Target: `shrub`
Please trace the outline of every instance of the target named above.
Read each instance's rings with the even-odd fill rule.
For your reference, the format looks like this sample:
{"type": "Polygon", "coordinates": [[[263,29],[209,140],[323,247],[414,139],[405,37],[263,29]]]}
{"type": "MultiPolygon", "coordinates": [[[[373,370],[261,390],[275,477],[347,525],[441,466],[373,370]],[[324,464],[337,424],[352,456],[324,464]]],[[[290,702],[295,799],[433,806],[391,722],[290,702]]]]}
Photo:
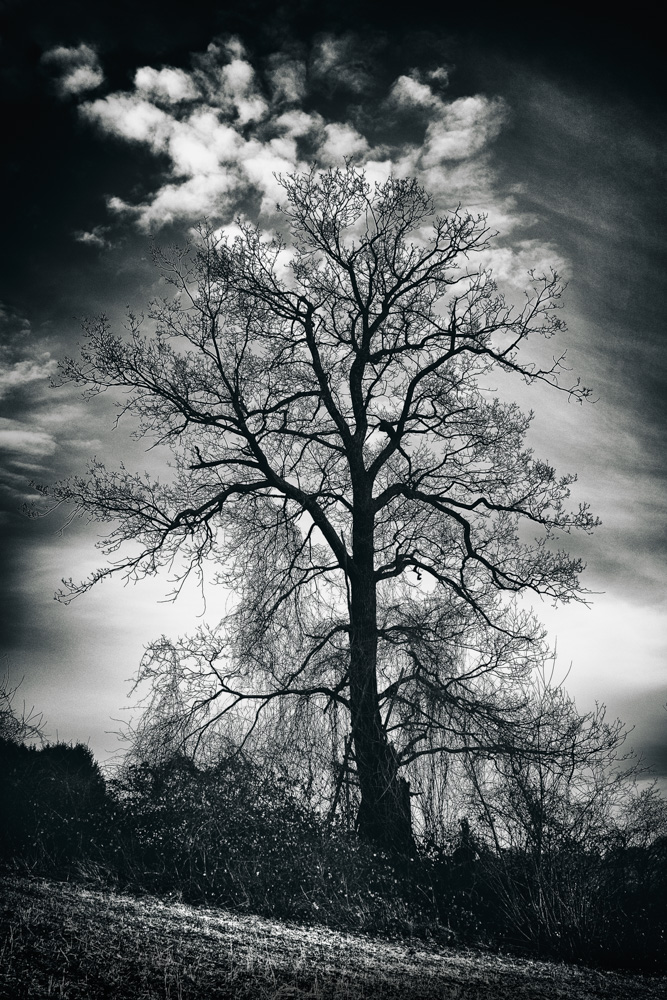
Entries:
{"type": "Polygon", "coordinates": [[[0,855],[4,860],[19,859],[33,864],[44,861],[50,864],[73,860],[87,855],[101,833],[106,805],[105,782],[89,748],[83,745],[49,744],[39,749],[3,739],[0,743],[0,799],[3,803],[4,820],[0,832],[0,855]]]}
{"type": "Polygon", "coordinates": [[[124,884],[154,892],[177,895],[188,901],[213,903],[303,922],[321,922],[337,928],[400,934],[433,934],[435,913],[430,889],[419,883],[417,862],[388,857],[339,826],[329,826],[305,800],[298,785],[274,770],[262,768],[245,756],[236,754],[208,767],[200,767],[183,755],[153,766],[146,763],[129,765],[110,785],[117,807],[113,852],[115,868],[124,884]]]}

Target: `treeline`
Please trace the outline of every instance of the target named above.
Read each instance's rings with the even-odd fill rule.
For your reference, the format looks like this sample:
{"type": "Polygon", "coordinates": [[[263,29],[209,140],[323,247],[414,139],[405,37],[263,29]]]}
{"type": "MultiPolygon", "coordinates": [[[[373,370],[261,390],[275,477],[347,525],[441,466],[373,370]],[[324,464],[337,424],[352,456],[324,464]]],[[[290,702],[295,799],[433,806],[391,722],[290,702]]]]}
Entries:
{"type": "Polygon", "coordinates": [[[449,787],[467,813],[418,838],[412,857],[391,857],[360,841],[342,809],[333,815],[318,804],[311,777],[297,778],[280,762],[237,750],[202,763],[180,753],[152,761],[132,759],[105,778],[87,746],[49,743],[37,749],[7,738],[0,740],[0,797],[3,813],[0,844],[3,865],[37,874],[92,880],[97,884],[289,919],[375,933],[433,937],[445,943],[466,942],[517,949],[541,956],[650,971],[665,971],[667,913],[667,828],[664,803],[654,790],[633,791],[611,817],[602,806],[609,782],[585,802],[581,794],[582,774],[555,778],[509,761],[499,781],[498,768],[470,760],[448,773],[449,787]]]}

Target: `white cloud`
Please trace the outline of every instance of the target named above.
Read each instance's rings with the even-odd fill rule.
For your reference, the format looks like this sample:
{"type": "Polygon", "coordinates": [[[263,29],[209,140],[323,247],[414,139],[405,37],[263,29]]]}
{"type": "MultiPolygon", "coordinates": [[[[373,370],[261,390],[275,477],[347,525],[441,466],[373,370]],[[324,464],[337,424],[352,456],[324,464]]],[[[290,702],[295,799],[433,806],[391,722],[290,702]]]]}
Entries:
{"type": "Polygon", "coordinates": [[[369,159],[364,162],[363,166],[367,180],[371,185],[385,183],[392,174],[400,177],[402,174],[395,161],[389,158],[385,158],[381,160],[375,159],[369,159]]]}
{"type": "Polygon", "coordinates": [[[198,175],[176,183],[168,183],[162,186],[152,200],[142,205],[131,205],[116,197],[109,199],[109,207],[114,213],[134,215],[141,228],[149,231],[179,219],[200,219],[205,216],[213,217],[226,214],[232,210],[241,187],[240,179],[235,172],[198,175]]]}
{"type": "Polygon", "coordinates": [[[97,88],[103,83],[105,79],[96,50],[88,44],[82,43],[76,47],[57,46],[45,52],[42,57],[42,61],[47,64],[52,64],[59,68],[62,74],[58,82],[58,88],[63,96],[72,95],[76,96],[97,88]]]}
{"type": "Polygon", "coordinates": [[[44,354],[40,360],[27,359],[8,364],[0,363],[0,399],[10,391],[33,383],[45,380],[55,373],[57,362],[49,358],[49,354],[44,354]]]}
{"type": "Polygon", "coordinates": [[[402,122],[420,124],[424,131],[422,140],[387,148],[397,177],[416,177],[432,196],[438,211],[450,211],[461,205],[472,212],[486,214],[490,229],[506,235],[530,220],[517,213],[515,201],[511,193],[500,193],[497,186],[497,177],[491,154],[491,143],[498,136],[508,119],[508,109],[502,100],[479,95],[447,101],[418,78],[405,76],[396,81],[385,104],[387,114],[395,118],[398,133],[402,122]]]}
{"type": "Polygon", "coordinates": [[[450,71],[446,66],[440,66],[426,74],[428,79],[443,87],[448,87],[450,71]]]}
{"type": "Polygon", "coordinates": [[[355,37],[349,33],[343,36],[325,35],[314,45],[310,65],[311,76],[326,83],[333,89],[346,89],[356,93],[362,93],[370,88],[372,81],[355,37]]]}
{"type": "Polygon", "coordinates": [[[88,65],[84,65],[73,69],[60,81],[60,85],[63,91],[73,94],[77,94],[95,89],[102,84],[104,80],[104,76],[101,69],[88,65]]]}
{"type": "Polygon", "coordinates": [[[221,164],[233,164],[242,160],[245,141],[242,135],[230,125],[220,120],[219,115],[215,110],[204,108],[195,112],[185,121],[172,123],[168,146],[176,174],[185,177],[213,173],[220,170],[221,164]]]}
{"type": "Polygon", "coordinates": [[[77,231],[73,234],[76,241],[86,245],[97,247],[101,249],[107,248],[110,244],[106,237],[108,231],[108,227],[100,226],[96,226],[90,231],[77,231]]]}
{"type": "Polygon", "coordinates": [[[27,386],[43,382],[54,373],[57,364],[46,351],[37,351],[31,335],[30,323],[26,318],[0,303],[0,400],[10,392],[22,389],[27,386]]]}
{"type": "Polygon", "coordinates": [[[260,93],[254,69],[245,57],[245,50],[238,39],[232,38],[223,43],[211,43],[204,54],[198,57],[193,77],[203,94],[204,98],[209,104],[218,108],[232,118],[236,118],[238,124],[244,125],[262,120],[268,112],[268,103],[260,93]]]}
{"type": "Polygon", "coordinates": [[[222,215],[253,185],[261,191],[271,212],[279,192],[272,173],[294,169],[297,158],[296,142],[288,133],[263,142],[258,139],[246,139],[237,128],[221,119],[220,109],[208,107],[198,108],[180,120],[136,95],[121,93],[83,106],[82,111],[90,119],[114,135],[146,144],[155,152],[167,153],[171,161],[173,178],[165,183],[148,203],[134,207],[114,196],[107,203],[113,212],[134,212],[141,226],[146,229],[181,218],[222,215]]]}
{"type": "Polygon", "coordinates": [[[495,279],[501,284],[508,285],[517,290],[523,290],[526,286],[528,271],[533,269],[537,275],[549,273],[549,269],[553,267],[563,279],[567,279],[570,271],[569,264],[558,252],[556,247],[536,240],[521,240],[510,246],[492,246],[486,251],[482,251],[479,256],[480,264],[492,268],[495,279]]]}
{"type": "Polygon", "coordinates": [[[59,402],[52,400],[51,405],[40,414],[40,426],[52,429],[59,429],[63,427],[71,433],[73,427],[78,426],[85,427],[86,433],[90,433],[91,412],[88,408],[78,403],[59,402]]]}
{"type": "Polygon", "coordinates": [[[6,418],[0,418],[0,451],[21,455],[40,456],[52,455],[56,450],[57,446],[55,441],[51,435],[40,429],[32,427],[19,421],[6,418]]]}
{"type": "Polygon", "coordinates": [[[271,59],[268,74],[272,90],[272,98],[275,103],[299,104],[306,95],[306,67],[302,61],[289,59],[277,53],[271,59]]]}
{"type": "MultiPolygon", "coordinates": [[[[304,159],[326,167],[351,156],[366,167],[371,181],[384,179],[391,172],[403,177],[414,176],[432,193],[439,211],[463,205],[489,214],[491,224],[506,233],[516,224],[516,208],[510,195],[499,199],[489,148],[507,120],[507,107],[499,100],[480,95],[447,100],[442,96],[449,74],[444,66],[420,77],[415,73],[397,78],[383,103],[379,99],[376,111],[396,123],[395,138],[383,146],[373,146],[362,123],[372,120],[372,109],[367,102],[363,118],[350,107],[336,120],[302,107],[307,85],[303,62],[278,52],[264,64],[272,104],[261,91],[258,77],[239,39],[214,41],[202,54],[193,57],[191,71],[145,66],[136,72],[134,89],[81,103],[81,113],[103,131],[123,140],[139,143],[167,158],[169,168],[159,187],[141,203],[135,205],[113,195],[107,200],[110,211],[131,218],[146,231],[180,220],[194,222],[204,217],[224,222],[246,207],[249,196],[259,197],[262,213],[271,218],[282,192],[273,174],[305,169],[304,159]]],[[[352,91],[368,85],[369,78],[353,35],[319,38],[310,59],[310,78],[349,77],[352,91]]],[[[97,230],[76,236],[81,241],[99,245],[105,234],[97,230]]]]}
{"type": "Polygon", "coordinates": [[[80,110],[84,117],[99,124],[104,130],[120,138],[146,143],[156,152],[163,152],[166,148],[173,120],[168,113],[157,107],[149,100],[134,94],[122,93],[111,95],[82,105],[80,110]]]}
{"type": "Polygon", "coordinates": [[[171,103],[193,100],[199,96],[199,90],[189,75],[181,69],[168,67],[157,70],[149,66],[138,68],[135,75],[134,82],[136,90],[144,93],[151,97],[171,103]]]}
{"type": "MultiPolygon", "coordinates": [[[[141,228],[149,229],[181,219],[223,216],[234,211],[239,201],[254,187],[262,196],[264,209],[271,215],[280,192],[272,173],[293,170],[298,159],[296,138],[302,133],[323,129],[320,118],[287,111],[280,124],[273,123],[270,136],[261,133],[269,105],[258,89],[256,75],[237,39],[211,45],[197,61],[191,74],[143,67],[136,75],[134,91],[117,93],[81,104],[81,114],[108,134],[148,146],[153,152],[169,156],[171,175],[145,204],[133,205],[113,195],[107,200],[111,212],[134,215],[141,228]],[[195,105],[175,99],[198,92],[204,95],[195,105]]],[[[93,243],[101,233],[79,234],[81,241],[93,243]]]]}
{"type": "Polygon", "coordinates": [[[358,157],[370,150],[368,142],[353,126],[346,123],[328,123],[324,128],[326,139],[319,149],[318,154],[321,161],[325,164],[340,164],[347,157],[358,157]]]}
{"type": "Polygon", "coordinates": [[[400,75],[392,86],[388,98],[388,102],[400,108],[410,110],[416,107],[430,109],[434,108],[438,110],[444,109],[444,105],[441,99],[435,95],[429,86],[421,82],[412,75],[400,75]]]}
{"type": "Polygon", "coordinates": [[[268,105],[264,98],[256,91],[254,70],[249,63],[240,58],[235,58],[227,66],[223,67],[221,74],[225,87],[237,112],[239,123],[243,125],[263,118],[268,110],[268,105]]]}
{"type": "Polygon", "coordinates": [[[291,171],[296,165],[296,150],[291,146],[287,146],[279,140],[272,140],[267,144],[255,141],[248,142],[243,161],[243,169],[248,178],[262,193],[261,213],[265,215],[273,215],[278,202],[283,200],[283,189],[274,175],[291,171]]]}
{"type": "Polygon", "coordinates": [[[280,130],[283,135],[293,138],[303,137],[312,134],[321,133],[324,127],[324,120],[321,115],[315,112],[308,113],[299,109],[293,109],[283,113],[274,120],[274,126],[280,130]]]}
{"type": "Polygon", "coordinates": [[[457,160],[466,159],[480,152],[498,135],[506,121],[507,114],[504,102],[500,99],[490,99],[483,96],[475,96],[458,99],[450,103],[441,102],[439,98],[434,106],[437,112],[437,118],[428,125],[422,159],[424,166],[429,167],[447,160],[457,160]]]}
{"type": "Polygon", "coordinates": [[[477,95],[446,101],[414,75],[401,75],[393,85],[387,100],[387,108],[408,114],[418,111],[427,123],[424,141],[420,156],[422,165],[427,169],[444,161],[466,159],[479,153],[499,134],[507,119],[507,108],[502,99],[477,95]]]}

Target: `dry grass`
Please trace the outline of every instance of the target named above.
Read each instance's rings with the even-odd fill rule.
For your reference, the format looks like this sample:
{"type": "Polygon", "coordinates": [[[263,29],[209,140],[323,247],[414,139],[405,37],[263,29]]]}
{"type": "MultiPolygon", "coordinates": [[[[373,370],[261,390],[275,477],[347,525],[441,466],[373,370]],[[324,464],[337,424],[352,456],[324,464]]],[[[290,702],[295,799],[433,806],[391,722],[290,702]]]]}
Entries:
{"type": "Polygon", "coordinates": [[[590,1000],[634,1000],[667,997],[667,979],[604,972],[476,952],[385,941],[318,928],[306,928],[254,917],[102,892],[71,884],[9,876],[0,878],[0,996],[17,1000],[40,997],[129,1000],[180,1000],[230,998],[261,1000],[296,1000],[300,998],[395,998],[399,1000],[590,1000]]]}

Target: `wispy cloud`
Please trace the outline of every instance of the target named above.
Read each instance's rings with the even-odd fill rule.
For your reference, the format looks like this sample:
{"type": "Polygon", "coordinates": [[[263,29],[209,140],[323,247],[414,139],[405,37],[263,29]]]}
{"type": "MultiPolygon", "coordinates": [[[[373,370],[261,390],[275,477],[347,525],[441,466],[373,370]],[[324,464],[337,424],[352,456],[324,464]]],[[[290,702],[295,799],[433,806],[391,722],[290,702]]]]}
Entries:
{"type": "Polygon", "coordinates": [[[156,100],[174,104],[195,99],[200,96],[200,92],[195,83],[185,71],[177,68],[165,67],[158,70],[149,66],[139,68],[136,72],[134,80],[136,91],[156,100]]]}
{"type": "Polygon", "coordinates": [[[51,455],[56,451],[57,445],[52,435],[41,429],[33,427],[20,421],[7,418],[0,418],[0,451],[12,455],[42,457],[51,455]]]}
{"type": "Polygon", "coordinates": [[[193,77],[200,89],[203,97],[211,106],[219,108],[226,116],[232,118],[240,126],[260,121],[268,114],[269,106],[259,87],[255,70],[249,61],[242,43],[235,37],[220,43],[214,42],[209,45],[205,53],[196,56],[193,77]]]}
{"type": "Polygon", "coordinates": [[[306,67],[304,61],[292,58],[284,53],[275,53],[269,58],[267,75],[272,93],[272,100],[274,105],[287,104],[299,104],[306,95],[306,67]]]}
{"type": "Polygon", "coordinates": [[[44,381],[55,372],[56,362],[46,353],[38,360],[24,360],[15,362],[5,367],[0,362],[0,399],[9,391],[32,383],[44,381]]]}
{"type": "Polygon", "coordinates": [[[85,245],[95,247],[99,249],[107,249],[111,244],[106,235],[109,231],[109,227],[101,226],[97,226],[89,231],[77,231],[73,234],[76,241],[85,245]]]}
{"type": "Polygon", "coordinates": [[[20,337],[30,334],[31,325],[28,319],[6,305],[0,301],[0,331],[2,335],[0,342],[0,350],[4,351],[8,348],[9,341],[13,341],[20,337]]]}
{"type": "Polygon", "coordinates": [[[367,52],[362,49],[360,41],[352,32],[341,35],[325,34],[314,44],[310,61],[310,75],[313,80],[325,84],[329,90],[346,90],[358,95],[373,89],[372,71],[367,52]]]}
{"type": "Polygon", "coordinates": [[[62,74],[57,82],[58,89],[63,96],[73,95],[77,96],[95,89],[101,85],[105,79],[96,50],[86,43],[82,43],[75,47],[58,46],[48,50],[42,55],[42,60],[45,64],[54,66],[62,74]]]}
{"type": "Polygon", "coordinates": [[[31,335],[31,326],[27,319],[0,303],[0,401],[10,393],[45,382],[55,372],[56,362],[42,347],[35,344],[31,335]]]}
{"type": "MultiPolygon", "coordinates": [[[[350,157],[365,165],[371,178],[381,178],[390,173],[417,176],[433,194],[439,208],[466,202],[512,227],[513,200],[497,196],[487,150],[507,122],[507,108],[500,99],[479,95],[449,100],[444,95],[450,73],[445,65],[426,74],[400,75],[385,94],[378,93],[370,65],[353,33],[322,36],[314,43],[308,61],[289,52],[272,54],[259,66],[254,66],[238,38],[214,41],[203,53],[193,55],[190,69],[145,66],[136,71],[133,89],[82,102],[81,115],[107,135],[143,146],[168,161],[168,173],[145,200],[133,203],[112,193],[107,202],[112,213],[134,219],[141,229],[150,230],[175,222],[191,223],[204,216],[225,223],[251,201],[270,219],[282,192],[274,174],[303,169],[313,161],[327,167],[350,157]],[[337,104],[335,117],[326,118],[309,108],[310,91],[336,79],[352,98],[364,92],[364,108],[337,104]],[[393,123],[391,143],[377,141],[376,118],[382,117],[393,123]]],[[[80,241],[102,246],[103,231],[77,234],[80,241]]]]}

